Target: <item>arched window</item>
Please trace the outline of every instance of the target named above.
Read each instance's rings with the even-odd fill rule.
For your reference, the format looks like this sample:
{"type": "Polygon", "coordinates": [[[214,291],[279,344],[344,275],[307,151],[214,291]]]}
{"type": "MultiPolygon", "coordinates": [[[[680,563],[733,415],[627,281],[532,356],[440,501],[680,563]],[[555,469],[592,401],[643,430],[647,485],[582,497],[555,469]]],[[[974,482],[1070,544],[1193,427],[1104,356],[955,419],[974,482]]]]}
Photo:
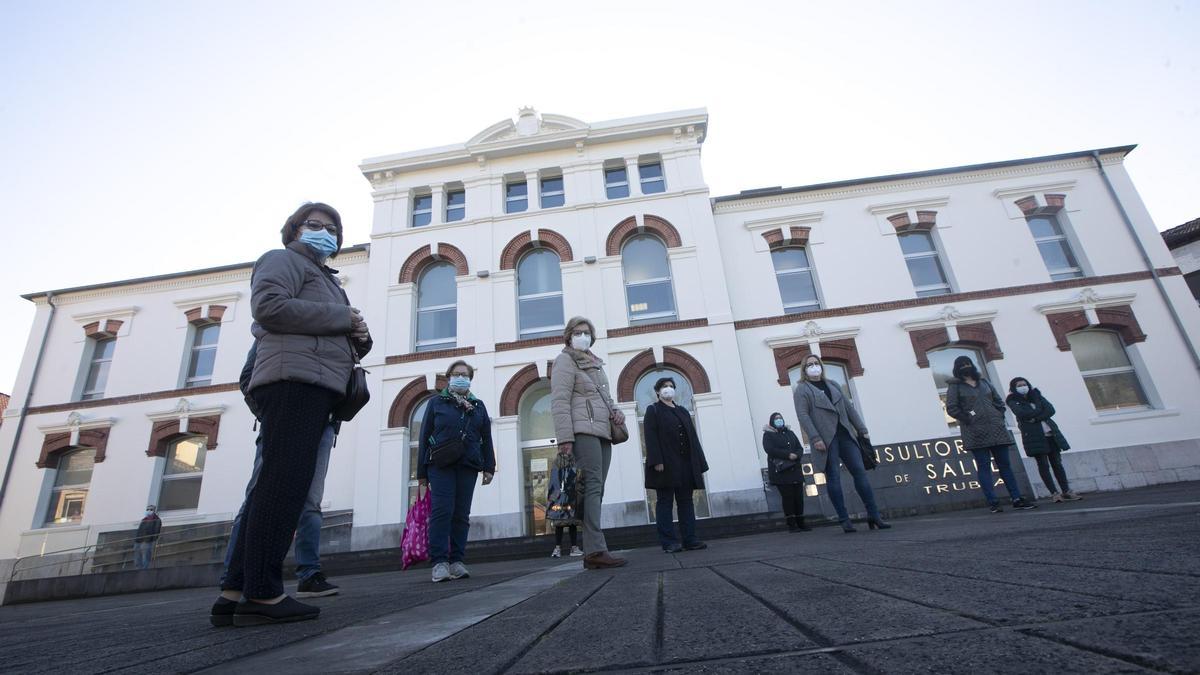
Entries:
{"type": "Polygon", "coordinates": [[[80,522],[83,514],[89,490],[96,454],[96,449],[85,448],[73,451],[59,457],[45,520],[46,524],[63,524],[80,522]]]}
{"type": "Polygon", "coordinates": [[[557,452],[554,423],[550,408],[550,386],[548,380],[544,379],[532,385],[522,396],[518,408],[520,420],[522,467],[527,534],[534,536],[552,534],[554,529],[546,521],[545,512],[551,471],[556,460],[557,452]]]}
{"type": "MultiPolygon", "coordinates": [[[[958,422],[945,411],[948,386],[948,379],[953,377],[953,361],[961,356],[968,356],[978,369],[983,377],[989,377],[987,370],[987,362],[980,350],[964,346],[949,346],[927,352],[927,356],[940,400],[944,416],[948,425],[957,426],[958,422]]],[[[997,392],[1004,398],[1004,388],[997,392]]]]}
{"type": "Polygon", "coordinates": [[[453,264],[446,262],[440,262],[431,265],[422,273],[417,285],[417,297],[416,338],[415,351],[420,352],[451,348],[456,345],[457,311],[457,289],[455,277],[456,271],[453,264]]]}
{"type": "MultiPolygon", "coordinates": [[[[646,461],[646,450],[644,417],[646,408],[658,399],[653,387],[659,378],[669,377],[674,380],[676,387],[675,403],[689,410],[695,422],[694,391],[691,382],[681,373],[673,369],[661,368],[648,371],[637,380],[634,389],[634,398],[637,408],[638,423],[640,431],[642,459],[646,461]]],[[[694,492],[695,511],[698,518],[710,517],[706,490],[698,490],[694,492]]],[[[647,521],[653,523],[656,503],[656,493],[652,490],[646,490],[647,521]]]]}
{"type": "Polygon", "coordinates": [[[557,335],[563,330],[564,323],[560,259],[557,253],[547,248],[537,248],[523,256],[517,267],[518,311],[520,338],[524,339],[557,335]]]}
{"type": "Polygon", "coordinates": [[[433,396],[426,397],[416,405],[408,421],[409,437],[410,441],[409,446],[408,506],[412,507],[418,497],[417,460],[422,423],[429,403],[433,396]]]}
{"type": "Polygon", "coordinates": [[[157,505],[160,511],[185,510],[196,509],[198,505],[207,449],[207,438],[203,436],[191,436],[174,441],[168,446],[165,456],[165,462],[157,505]]]}
{"type": "Polygon", "coordinates": [[[917,230],[901,233],[897,236],[918,298],[951,293],[951,288],[941,262],[937,248],[931,233],[917,230]]]}
{"type": "Polygon", "coordinates": [[[771,255],[785,313],[797,313],[819,309],[820,305],[813,277],[811,264],[805,248],[792,247],[772,249],[771,255]]]}
{"type": "Polygon", "coordinates": [[[675,320],[676,314],[671,273],[666,247],[661,240],[651,235],[641,235],[630,238],[624,245],[621,252],[630,324],[652,323],[675,320]]]}
{"type": "Polygon", "coordinates": [[[1109,411],[1144,408],[1148,407],[1147,397],[1130,360],[1120,336],[1113,331],[1093,329],[1068,334],[1067,339],[1090,396],[1097,411],[1109,411]]]}

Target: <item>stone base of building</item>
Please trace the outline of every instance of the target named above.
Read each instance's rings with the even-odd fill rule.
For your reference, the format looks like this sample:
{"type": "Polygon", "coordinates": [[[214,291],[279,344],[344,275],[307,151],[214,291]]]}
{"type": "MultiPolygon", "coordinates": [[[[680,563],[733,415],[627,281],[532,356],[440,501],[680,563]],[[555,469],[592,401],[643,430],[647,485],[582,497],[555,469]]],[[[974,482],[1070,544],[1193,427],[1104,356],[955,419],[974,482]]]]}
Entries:
{"type": "MultiPolygon", "coordinates": [[[[1128,489],[1157,484],[1200,480],[1200,438],[1178,441],[1098,449],[1072,449],[1062,454],[1062,460],[1071,489],[1079,493],[1128,489]]],[[[1036,460],[1024,456],[1023,461],[1037,497],[1047,497],[1050,493],[1038,476],[1036,460]]]]}

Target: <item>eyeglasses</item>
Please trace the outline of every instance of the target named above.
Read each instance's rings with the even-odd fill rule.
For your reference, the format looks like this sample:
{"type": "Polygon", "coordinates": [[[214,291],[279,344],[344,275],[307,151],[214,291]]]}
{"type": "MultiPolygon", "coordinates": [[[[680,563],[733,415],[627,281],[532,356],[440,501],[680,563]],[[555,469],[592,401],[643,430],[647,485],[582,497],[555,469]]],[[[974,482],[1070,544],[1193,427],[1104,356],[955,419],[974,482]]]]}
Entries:
{"type": "Polygon", "coordinates": [[[319,231],[323,229],[327,231],[331,234],[337,235],[337,226],[334,224],[328,224],[315,220],[306,220],[301,223],[301,226],[312,231],[319,231]]]}

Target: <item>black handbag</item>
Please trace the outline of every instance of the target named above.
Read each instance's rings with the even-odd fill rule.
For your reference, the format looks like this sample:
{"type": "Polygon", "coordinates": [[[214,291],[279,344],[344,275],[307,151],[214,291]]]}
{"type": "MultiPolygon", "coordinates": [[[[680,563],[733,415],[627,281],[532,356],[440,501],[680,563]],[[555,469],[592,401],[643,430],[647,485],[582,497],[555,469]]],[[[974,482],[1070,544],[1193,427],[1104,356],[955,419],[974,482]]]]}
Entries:
{"type": "Polygon", "coordinates": [[[795,468],[798,462],[797,460],[783,459],[773,458],[772,461],[774,469],[778,473],[782,473],[790,471],[795,468]]]}
{"type": "Polygon", "coordinates": [[[860,436],[858,440],[858,444],[861,454],[864,468],[868,470],[874,470],[878,465],[873,448],[869,443],[865,442],[864,438],[860,436]]]}
{"type": "Polygon", "coordinates": [[[466,453],[465,437],[466,431],[465,412],[463,416],[464,424],[459,435],[446,440],[439,444],[432,446],[430,450],[430,461],[439,468],[445,469],[459,462],[466,453]]]}
{"type": "Polygon", "coordinates": [[[347,338],[350,343],[350,350],[354,363],[347,385],[345,394],[333,409],[332,416],[335,421],[350,421],[367,403],[371,399],[366,376],[370,372],[361,366],[357,353],[352,342],[347,338]]]}

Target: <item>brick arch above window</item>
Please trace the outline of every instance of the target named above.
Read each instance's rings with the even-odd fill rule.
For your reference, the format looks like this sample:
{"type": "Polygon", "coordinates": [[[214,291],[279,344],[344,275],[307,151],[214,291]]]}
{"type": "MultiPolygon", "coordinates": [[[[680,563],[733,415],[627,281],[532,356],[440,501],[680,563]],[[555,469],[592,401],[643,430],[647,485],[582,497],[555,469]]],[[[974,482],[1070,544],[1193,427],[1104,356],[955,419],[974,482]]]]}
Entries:
{"type": "Polygon", "coordinates": [[[512,239],[503,249],[500,260],[500,270],[514,269],[523,255],[538,248],[544,248],[554,251],[559,257],[561,262],[573,261],[573,251],[567,239],[553,230],[538,229],[538,240],[534,241],[530,232],[524,232],[512,239]]]}
{"type": "MultiPolygon", "coordinates": [[[[845,366],[850,377],[858,377],[864,374],[856,343],[853,338],[823,341],[819,343],[822,360],[836,362],[845,366]]],[[[777,371],[777,381],[780,386],[790,386],[789,371],[802,365],[805,358],[812,353],[811,345],[806,344],[789,347],[780,347],[772,350],[777,371]]]]}
{"type": "Polygon", "coordinates": [[[516,372],[505,386],[501,396],[500,405],[500,416],[506,416],[517,415],[519,411],[520,400],[524,394],[538,383],[547,379],[551,371],[552,362],[548,362],[547,367],[547,378],[543,378],[538,375],[536,364],[529,364],[516,372]]]}
{"type": "Polygon", "coordinates": [[[642,216],[643,227],[639,228],[635,217],[631,216],[621,221],[610,231],[606,243],[606,255],[611,256],[619,255],[623,245],[627,240],[644,232],[653,233],[663,240],[668,248],[678,247],[683,244],[678,230],[665,219],[652,215],[646,214],[642,216]]]}
{"type": "Polygon", "coordinates": [[[1126,345],[1145,341],[1147,337],[1141,328],[1130,305],[1095,308],[1097,323],[1091,323],[1085,312],[1081,310],[1047,314],[1046,317],[1060,351],[1071,351],[1071,346],[1067,338],[1069,333],[1090,328],[1112,330],[1119,334],[1126,345]]]}
{"type": "Polygon", "coordinates": [[[202,325],[212,323],[220,323],[227,308],[225,305],[208,305],[206,306],[198,306],[185,311],[185,315],[188,323],[195,325],[202,325]]]}
{"type": "Polygon", "coordinates": [[[1048,214],[1054,214],[1060,211],[1064,208],[1066,195],[1062,194],[1044,194],[1045,206],[1039,204],[1036,195],[1031,195],[1018,200],[1015,203],[1025,216],[1030,216],[1048,214]]]}
{"type": "Polygon", "coordinates": [[[426,378],[422,376],[417,378],[401,389],[393,401],[389,410],[388,421],[388,428],[400,428],[409,426],[409,418],[423,399],[436,393],[448,385],[445,375],[438,375],[435,382],[436,389],[432,390],[426,388],[426,378]]]}
{"type": "Polygon", "coordinates": [[[809,238],[811,232],[811,228],[805,227],[793,226],[788,229],[788,235],[785,239],[784,233],[778,229],[763,232],[761,236],[767,241],[769,249],[773,250],[785,248],[802,247],[807,246],[809,238]]]}
{"type": "Polygon", "coordinates": [[[98,340],[116,338],[120,329],[123,324],[122,320],[108,319],[103,322],[103,326],[99,321],[89,323],[83,326],[86,337],[98,340]]]}
{"type": "Polygon", "coordinates": [[[898,234],[915,231],[923,231],[927,232],[935,228],[937,212],[930,210],[916,210],[917,222],[912,222],[909,214],[907,211],[895,214],[887,218],[898,234]]]}
{"type": "Polygon", "coordinates": [[[691,385],[694,393],[698,394],[711,392],[711,388],[707,372],[698,360],[682,350],[670,347],[663,347],[663,359],[661,363],[656,362],[652,349],[648,349],[638,354],[625,367],[618,378],[617,397],[619,402],[630,402],[634,400],[634,392],[637,382],[645,373],[658,368],[668,368],[676,370],[685,376],[691,385]]]}
{"type": "Polygon", "coordinates": [[[95,463],[100,463],[105,459],[110,427],[84,429],[79,431],[76,444],[71,443],[71,432],[52,433],[45,436],[36,466],[40,468],[56,469],[61,458],[73,451],[81,449],[95,449],[95,463]]]}
{"type": "Polygon", "coordinates": [[[990,321],[956,326],[958,340],[952,340],[948,329],[944,327],[914,330],[908,331],[917,363],[920,368],[928,368],[930,364],[927,355],[929,351],[953,345],[965,345],[981,349],[988,361],[1002,360],[1004,356],[990,321]]]}
{"type": "Polygon", "coordinates": [[[146,454],[151,457],[165,457],[171,444],[180,439],[198,436],[206,436],[206,449],[210,451],[217,447],[220,422],[220,415],[188,417],[187,431],[181,431],[181,419],[172,419],[160,421],[153,424],[146,454]]]}
{"type": "Polygon", "coordinates": [[[399,277],[399,283],[414,283],[419,277],[421,272],[429,265],[438,262],[449,262],[455,266],[457,276],[469,275],[469,269],[466,257],[461,250],[450,244],[438,243],[435,252],[432,246],[427,245],[413,252],[403,263],[399,277]]]}

